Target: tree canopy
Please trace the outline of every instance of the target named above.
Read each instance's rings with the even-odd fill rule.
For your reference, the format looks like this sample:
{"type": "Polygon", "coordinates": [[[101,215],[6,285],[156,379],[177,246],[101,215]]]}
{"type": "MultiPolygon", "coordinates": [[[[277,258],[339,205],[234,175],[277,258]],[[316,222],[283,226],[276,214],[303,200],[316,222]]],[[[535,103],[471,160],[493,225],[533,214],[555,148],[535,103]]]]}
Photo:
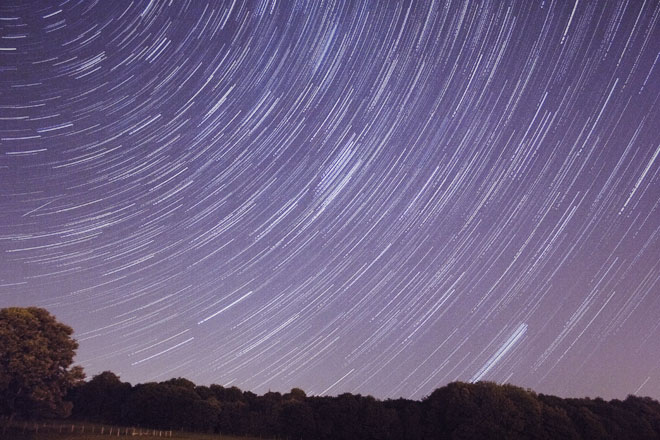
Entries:
{"type": "Polygon", "coordinates": [[[313,440],[346,440],[503,439],[590,439],[614,439],[657,440],[660,436],[660,404],[652,398],[629,396],[625,401],[582,398],[568,399],[538,394],[531,390],[488,382],[468,383],[454,382],[436,390],[421,401],[402,399],[380,401],[374,397],[345,393],[338,396],[307,396],[302,389],[295,388],[287,393],[269,391],[261,396],[235,387],[195,385],[192,381],[180,378],[131,386],[110,372],[104,372],[72,390],[74,405],[73,417],[84,420],[167,429],[179,429],[256,437],[313,440]],[[104,404],[102,411],[91,403],[95,399],[104,404]]]}
{"type": "Polygon", "coordinates": [[[28,418],[41,417],[65,416],[70,413],[72,404],[64,399],[68,389],[85,377],[80,366],[71,367],[78,344],[71,336],[73,331],[70,327],[57,321],[47,310],[35,307],[22,308],[14,307],[0,309],[0,412],[11,417],[15,415],[28,418]]]}

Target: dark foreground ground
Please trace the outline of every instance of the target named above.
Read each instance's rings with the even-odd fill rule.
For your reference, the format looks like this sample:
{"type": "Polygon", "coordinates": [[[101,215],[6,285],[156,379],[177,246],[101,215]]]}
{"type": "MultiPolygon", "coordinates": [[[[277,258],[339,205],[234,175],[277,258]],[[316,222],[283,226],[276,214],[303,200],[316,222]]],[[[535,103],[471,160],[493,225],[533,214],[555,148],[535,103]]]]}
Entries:
{"type": "Polygon", "coordinates": [[[178,431],[104,425],[79,422],[69,423],[46,421],[39,422],[16,422],[9,426],[0,426],[0,440],[110,440],[116,438],[141,438],[145,440],[153,439],[192,440],[256,440],[258,437],[252,437],[197,433],[178,431]]]}

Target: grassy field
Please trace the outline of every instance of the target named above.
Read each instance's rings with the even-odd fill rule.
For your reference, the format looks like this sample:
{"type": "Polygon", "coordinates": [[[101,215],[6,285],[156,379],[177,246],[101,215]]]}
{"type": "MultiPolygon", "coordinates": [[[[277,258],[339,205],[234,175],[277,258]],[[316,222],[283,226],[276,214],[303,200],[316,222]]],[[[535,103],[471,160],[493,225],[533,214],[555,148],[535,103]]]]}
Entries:
{"type": "MultiPolygon", "coordinates": [[[[29,433],[15,432],[8,431],[3,435],[0,431],[0,436],[5,440],[107,440],[109,435],[94,434],[66,433],[61,434],[57,433],[27,432],[29,433]]],[[[248,437],[241,437],[218,435],[193,433],[173,432],[171,437],[167,437],[172,439],[185,440],[257,440],[256,438],[248,437]]],[[[142,438],[155,438],[152,436],[142,436],[142,438]]],[[[124,438],[124,435],[119,436],[124,438]]]]}
{"type": "Polygon", "coordinates": [[[163,439],[184,440],[258,440],[253,437],[241,437],[213,434],[192,433],[177,431],[154,430],[142,428],[122,427],[76,423],[72,424],[45,425],[41,424],[17,424],[4,430],[0,423],[0,439],[5,440],[108,440],[116,438],[140,437],[145,440],[159,438],[163,439]]]}

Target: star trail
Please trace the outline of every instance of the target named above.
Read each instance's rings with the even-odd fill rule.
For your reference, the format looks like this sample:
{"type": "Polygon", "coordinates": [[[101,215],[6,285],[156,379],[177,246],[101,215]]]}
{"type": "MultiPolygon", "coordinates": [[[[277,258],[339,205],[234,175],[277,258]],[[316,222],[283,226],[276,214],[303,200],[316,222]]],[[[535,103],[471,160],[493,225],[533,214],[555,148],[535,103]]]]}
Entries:
{"type": "Polygon", "coordinates": [[[102,1],[7,1],[0,3],[0,306],[29,305],[43,306],[72,327],[80,344],[77,359],[89,376],[109,369],[133,383],[183,376],[200,384],[234,385],[257,393],[301,387],[309,394],[363,393],[382,397],[420,398],[453,380],[507,382],[562,396],[660,395],[660,1],[608,1],[240,1],[166,0],[102,1]]]}

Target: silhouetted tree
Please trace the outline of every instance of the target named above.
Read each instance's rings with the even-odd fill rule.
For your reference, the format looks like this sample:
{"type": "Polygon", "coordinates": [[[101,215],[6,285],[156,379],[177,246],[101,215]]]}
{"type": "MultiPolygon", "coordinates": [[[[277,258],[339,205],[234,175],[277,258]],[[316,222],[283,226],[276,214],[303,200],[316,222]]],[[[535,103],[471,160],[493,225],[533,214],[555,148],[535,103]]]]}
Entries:
{"type": "Polygon", "coordinates": [[[109,371],[105,371],[95,376],[89,381],[74,388],[72,394],[72,400],[74,404],[73,413],[74,417],[98,422],[121,423],[122,419],[122,406],[129,396],[131,391],[131,384],[122,382],[117,375],[109,371]]]}
{"type": "Polygon", "coordinates": [[[206,400],[212,398],[218,400],[214,392],[207,386],[199,385],[201,386],[195,386],[194,390],[201,399],[206,400]]]}
{"type": "Polygon", "coordinates": [[[243,401],[243,392],[238,388],[234,386],[227,388],[220,385],[212,384],[210,387],[210,389],[214,394],[219,402],[236,402],[243,401]]]}
{"type": "Polygon", "coordinates": [[[625,408],[637,416],[643,418],[648,424],[652,433],[656,434],[660,433],[660,404],[659,402],[648,397],[639,397],[630,395],[620,404],[625,408]]]}
{"type": "Polygon", "coordinates": [[[217,424],[220,408],[216,399],[202,400],[188,384],[175,381],[160,383],[149,383],[137,385],[122,408],[123,418],[126,423],[165,429],[178,429],[202,431],[211,431],[217,424]]]}
{"type": "Polygon", "coordinates": [[[305,401],[306,397],[307,397],[305,392],[302,389],[298,388],[292,388],[290,392],[285,394],[283,397],[284,400],[293,400],[301,402],[305,401]]]}
{"type": "Polygon", "coordinates": [[[422,407],[420,402],[400,398],[395,400],[389,400],[384,402],[384,406],[394,411],[397,415],[398,423],[392,427],[394,434],[392,438],[412,440],[419,440],[423,438],[422,413],[422,407]]]}
{"type": "Polygon", "coordinates": [[[533,392],[509,385],[502,386],[488,382],[481,382],[474,384],[456,382],[435,391],[423,402],[425,409],[425,436],[431,438],[459,438],[463,439],[482,438],[500,439],[509,438],[523,439],[542,438],[546,435],[542,422],[543,408],[533,392]]]}
{"type": "Polygon", "coordinates": [[[246,403],[239,401],[233,402],[220,402],[220,411],[216,428],[216,432],[224,434],[232,434],[243,435],[247,433],[249,422],[248,418],[249,408],[246,403]]]}
{"type": "Polygon", "coordinates": [[[314,413],[311,407],[306,403],[294,399],[290,399],[283,404],[280,414],[278,434],[293,439],[314,439],[318,438],[315,422],[314,413]]]}
{"type": "Polygon", "coordinates": [[[189,380],[184,378],[179,377],[177,378],[173,378],[163,382],[160,382],[161,385],[167,385],[177,387],[185,388],[191,390],[195,390],[196,386],[193,382],[189,380]]]}

